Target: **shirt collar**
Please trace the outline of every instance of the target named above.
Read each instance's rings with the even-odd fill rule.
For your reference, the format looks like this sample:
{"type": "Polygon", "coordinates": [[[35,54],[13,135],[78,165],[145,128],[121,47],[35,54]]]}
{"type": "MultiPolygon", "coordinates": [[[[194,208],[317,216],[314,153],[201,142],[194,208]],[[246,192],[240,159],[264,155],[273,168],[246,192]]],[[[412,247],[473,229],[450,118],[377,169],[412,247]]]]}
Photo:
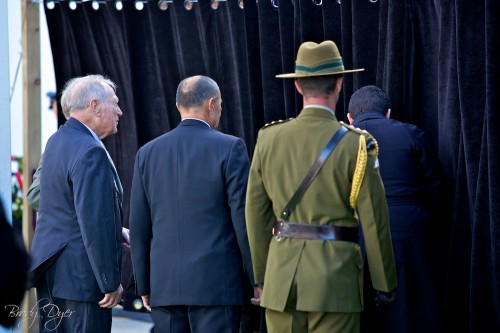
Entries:
{"type": "Polygon", "coordinates": [[[183,118],[182,121],[187,120],[196,120],[204,123],[210,128],[212,127],[205,121],[201,119],[197,118],[192,118],[186,117],[188,118],[183,118]]]}
{"type": "Polygon", "coordinates": [[[94,131],[92,129],[82,122],[79,123],[81,123],[88,129],[94,138],[97,142],[101,142],[101,141],[94,131]]]}
{"type": "Polygon", "coordinates": [[[309,108],[317,108],[322,109],[329,112],[334,115],[335,115],[335,111],[328,107],[323,105],[313,104],[308,104],[310,105],[306,105],[303,107],[304,109],[309,108]]]}

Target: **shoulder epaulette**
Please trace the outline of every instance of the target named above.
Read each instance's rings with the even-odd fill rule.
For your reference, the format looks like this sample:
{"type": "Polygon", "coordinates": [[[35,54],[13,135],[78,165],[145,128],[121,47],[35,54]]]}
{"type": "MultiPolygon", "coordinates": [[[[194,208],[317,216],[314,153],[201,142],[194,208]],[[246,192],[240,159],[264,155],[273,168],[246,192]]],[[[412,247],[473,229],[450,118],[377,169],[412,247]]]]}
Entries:
{"type": "Polygon", "coordinates": [[[368,131],[340,122],[342,126],[343,126],[352,131],[360,134],[359,138],[357,159],[354,173],[352,183],[350,196],[349,200],[352,208],[355,209],[357,204],[357,201],[363,178],[365,173],[368,157],[368,151],[374,148],[376,149],[376,153],[378,156],[378,145],[375,139],[370,135],[368,131]]]}
{"type": "Polygon", "coordinates": [[[264,129],[274,125],[281,124],[285,123],[295,118],[292,117],[290,118],[289,118],[285,120],[281,120],[273,121],[269,123],[267,123],[261,128],[264,129]]]}
{"type": "Polygon", "coordinates": [[[339,123],[348,129],[362,135],[369,136],[367,140],[366,141],[366,147],[368,151],[369,151],[374,148],[376,149],[377,156],[379,151],[378,144],[378,143],[374,137],[367,131],[353,126],[349,124],[344,123],[343,121],[339,121],[341,122],[339,123]]]}
{"type": "Polygon", "coordinates": [[[348,129],[357,133],[362,134],[370,134],[365,130],[363,130],[359,128],[353,126],[349,124],[342,122],[344,121],[339,121],[341,122],[339,123],[348,129]]]}

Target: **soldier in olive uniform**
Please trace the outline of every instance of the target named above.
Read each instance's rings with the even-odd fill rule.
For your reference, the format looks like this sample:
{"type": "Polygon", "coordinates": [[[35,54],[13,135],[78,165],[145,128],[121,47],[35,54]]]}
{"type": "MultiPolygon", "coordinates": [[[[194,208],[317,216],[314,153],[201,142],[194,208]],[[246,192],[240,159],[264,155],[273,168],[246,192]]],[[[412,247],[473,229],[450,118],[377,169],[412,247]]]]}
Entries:
{"type": "Polygon", "coordinates": [[[281,78],[294,78],[297,91],[303,95],[303,109],[297,118],[265,126],[259,133],[250,172],[247,191],[246,220],[256,282],[262,287],[260,303],[265,309],[268,332],[359,332],[360,313],[363,309],[362,261],[360,248],[357,242],[358,221],[362,224],[373,287],[377,290],[376,301],[380,306],[390,305],[397,297],[396,275],[385,194],[379,172],[377,143],[368,133],[337,121],[334,111],[342,86],[342,74],[359,71],[364,69],[345,70],[338,49],[331,40],[320,44],[305,42],[299,48],[294,73],[277,75],[281,78]],[[324,147],[338,130],[345,132],[289,216],[284,209],[324,147]],[[277,223],[279,216],[284,220],[277,223]]]}

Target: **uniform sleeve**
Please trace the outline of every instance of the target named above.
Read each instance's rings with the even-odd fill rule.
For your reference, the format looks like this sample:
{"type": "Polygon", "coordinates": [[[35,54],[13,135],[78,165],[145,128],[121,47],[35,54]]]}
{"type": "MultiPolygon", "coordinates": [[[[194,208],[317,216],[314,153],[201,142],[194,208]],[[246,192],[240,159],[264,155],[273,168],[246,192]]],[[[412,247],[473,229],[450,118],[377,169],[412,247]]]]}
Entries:
{"type": "Polygon", "coordinates": [[[142,173],[140,166],[140,149],[136,156],[132,184],[130,202],[130,211],[129,220],[131,243],[131,257],[136,283],[136,293],[141,296],[150,295],[150,257],[152,234],[152,224],[150,208],[145,192],[142,173]]]}
{"type": "Polygon", "coordinates": [[[42,167],[43,158],[43,154],[40,159],[39,164],[33,176],[33,180],[28,190],[27,195],[26,197],[32,209],[38,212],[39,211],[40,191],[40,179],[42,167]]]}
{"type": "Polygon", "coordinates": [[[253,271],[245,220],[245,207],[246,189],[250,163],[246,147],[243,141],[240,138],[231,148],[228,159],[226,170],[226,187],[228,202],[231,212],[231,217],[244,265],[250,281],[253,286],[253,271]]]}
{"type": "Polygon", "coordinates": [[[247,202],[245,212],[249,241],[254,271],[255,283],[264,283],[265,272],[270,242],[272,238],[272,230],[276,220],[272,207],[272,203],[267,193],[263,182],[263,178],[259,150],[259,143],[257,143],[250,169],[247,191],[247,202]]]}
{"type": "Polygon", "coordinates": [[[121,222],[120,217],[116,216],[116,207],[114,183],[110,164],[106,152],[100,147],[95,146],[86,151],[76,164],[72,174],[74,197],[77,218],[88,257],[96,279],[102,293],[114,292],[120,284],[121,246],[121,222]]]}
{"type": "MultiPolygon", "coordinates": [[[[387,292],[391,291],[397,287],[395,264],[390,231],[388,211],[383,184],[380,176],[377,152],[374,146],[368,152],[366,170],[361,185],[357,202],[358,212],[363,231],[364,236],[369,267],[372,280],[373,288],[377,290],[387,292]]],[[[370,147],[370,138],[367,145],[370,147]]]]}

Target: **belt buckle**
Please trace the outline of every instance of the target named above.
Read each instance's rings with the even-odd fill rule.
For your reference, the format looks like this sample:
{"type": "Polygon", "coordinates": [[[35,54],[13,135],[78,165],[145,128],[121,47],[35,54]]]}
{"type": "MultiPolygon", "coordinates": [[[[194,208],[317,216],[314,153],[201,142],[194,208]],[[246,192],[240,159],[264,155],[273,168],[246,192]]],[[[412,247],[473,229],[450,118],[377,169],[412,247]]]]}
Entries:
{"type": "MultiPolygon", "coordinates": [[[[280,242],[283,238],[284,237],[280,236],[281,232],[280,231],[276,232],[275,233],[275,229],[273,226],[272,233],[274,237],[277,242],[280,242]]],[[[281,225],[279,226],[283,226],[283,222],[280,220],[278,220],[278,223],[281,225]]]]}

